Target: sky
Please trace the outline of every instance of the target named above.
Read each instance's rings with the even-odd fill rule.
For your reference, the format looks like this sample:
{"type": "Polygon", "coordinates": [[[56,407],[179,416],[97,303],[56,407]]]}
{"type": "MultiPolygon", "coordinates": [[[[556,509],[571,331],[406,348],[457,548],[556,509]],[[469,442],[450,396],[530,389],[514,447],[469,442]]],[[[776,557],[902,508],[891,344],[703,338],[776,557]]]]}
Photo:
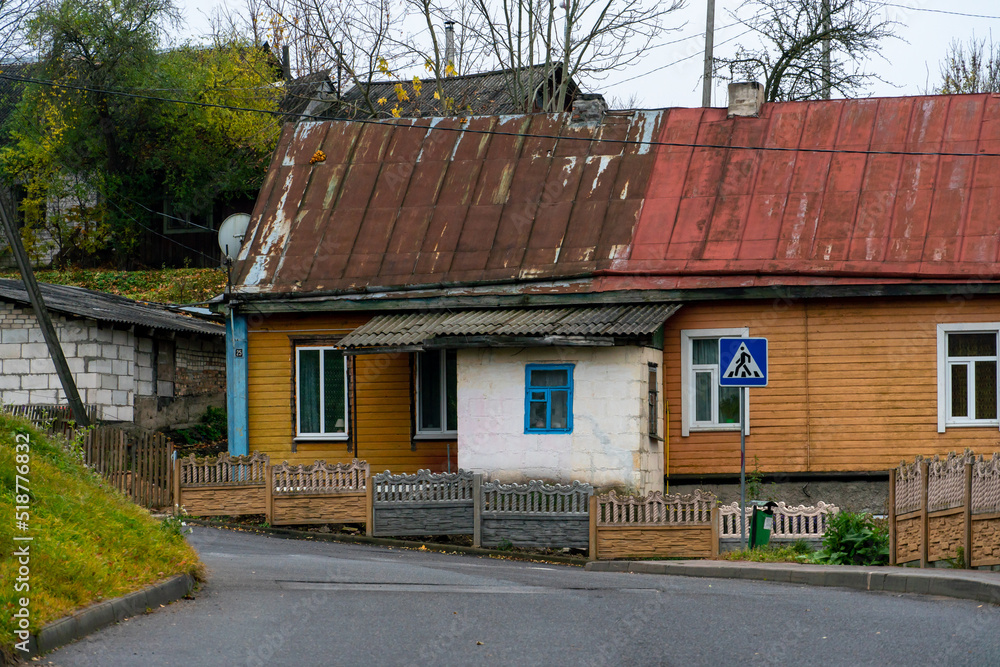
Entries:
{"type": "MultiPolygon", "coordinates": [[[[884,59],[876,58],[869,63],[869,68],[890,83],[874,83],[866,93],[872,96],[900,96],[921,94],[935,86],[940,79],[939,63],[954,39],[965,41],[972,37],[987,38],[994,30],[1000,43],[1000,2],[990,0],[865,0],[886,6],[882,9],[888,18],[897,22],[896,33],[900,39],[886,40],[883,49],[884,59]]],[[[664,32],[647,55],[619,71],[609,73],[605,80],[588,83],[588,91],[602,93],[607,99],[628,100],[634,97],[638,107],[651,108],[700,106],[702,97],[702,78],[707,0],[688,0],[685,8],[667,17],[666,23],[677,29],[664,32]]],[[[717,55],[730,55],[746,28],[735,24],[730,13],[741,4],[741,0],[716,0],[715,42],[717,55]]],[[[219,2],[215,0],[178,0],[188,25],[179,37],[196,37],[209,31],[207,16],[219,2]]],[[[713,106],[726,106],[726,84],[717,82],[713,87],[713,106]]],[[[748,34],[740,39],[746,41],[752,39],[748,34]]]]}

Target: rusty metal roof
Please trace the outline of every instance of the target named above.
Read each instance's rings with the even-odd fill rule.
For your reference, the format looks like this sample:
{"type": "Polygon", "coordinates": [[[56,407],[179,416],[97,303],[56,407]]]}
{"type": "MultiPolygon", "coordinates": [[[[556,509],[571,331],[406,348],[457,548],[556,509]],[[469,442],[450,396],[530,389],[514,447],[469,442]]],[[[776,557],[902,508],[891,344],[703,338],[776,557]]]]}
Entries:
{"type": "MultiPolygon", "coordinates": [[[[38,283],[47,309],[65,314],[87,318],[99,321],[141,326],[150,328],[220,336],[226,334],[223,326],[171,311],[161,305],[134,301],[120,296],[73,286],[38,283]]],[[[21,280],[0,279],[0,301],[10,301],[30,306],[30,299],[21,280]]]]}
{"type": "Polygon", "coordinates": [[[1000,275],[1000,230],[995,213],[1000,207],[1000,96],[984,94],[764,104],[759,118],[726,117],[726,109],[679,109],[607,113],[599,125],[573,125],[568,114],[477,117],[466,122],[439,118],[363,124],[350,122],[306,123],[285,132],[260,195],[248,239],[235,268],[236,292],[245,296],[374,292],[417,286],[451,286],[567,279],[588,279],[590,291],[660,288],[699,289],[732,286],[800,284],[876,284],[918,281],[993,280],[1000,275]],[[611,143],[607,139],[655,140],[661,145],[611,143]],[[325,163],[308,164],[317,148],[327,155],[325,163]]]}
{"type": "Polygon", "coordinates": [[[632,336],[652,333],[681,306],[674,304],[598,307],[471,310],[454,312],[421,312],[385,315],[377,315],[342,339],[338,345],[348,348],[417,345],[439,336],[632,336]]]}

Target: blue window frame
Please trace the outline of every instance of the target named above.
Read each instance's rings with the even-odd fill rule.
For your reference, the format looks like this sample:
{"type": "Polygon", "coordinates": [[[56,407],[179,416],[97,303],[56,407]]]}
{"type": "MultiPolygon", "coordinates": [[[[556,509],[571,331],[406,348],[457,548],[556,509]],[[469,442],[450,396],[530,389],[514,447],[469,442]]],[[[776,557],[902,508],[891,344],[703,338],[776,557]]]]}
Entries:
{"type": "Polygon", "coordinates": [[[525,433],[571,433],[573,425],[573,364],[527,364],[526,370],[525,413],[525,433]]]}

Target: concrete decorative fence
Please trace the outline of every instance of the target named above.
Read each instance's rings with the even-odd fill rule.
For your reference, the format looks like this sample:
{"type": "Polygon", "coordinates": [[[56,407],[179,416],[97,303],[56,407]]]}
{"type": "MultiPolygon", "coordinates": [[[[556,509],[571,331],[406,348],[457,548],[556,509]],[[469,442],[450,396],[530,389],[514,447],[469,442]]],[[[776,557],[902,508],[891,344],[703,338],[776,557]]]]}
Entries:
{"type": "Polygon", "coordinates": [[[474,544],[489,547],[500,546],[505,540],[514,546],[544,548],[588,548],[590,524],[589,513],[589,500],[594,492],[592,485],[575,481],[568,485],[550,485],[534,479],[526,484],[504,484],[495,481],[481,484],[479,522],[474,537],[474,544]]]}
{"type": "Polygon", "coordinates": [[[271,525],[343,523],[368,523],[367,481],[370,473],[368,463],[355,459],[349,464],[328,464],[324,461],[317,461],[311,465],[291,466],[286,462],[268,469],[269,482],[266,487],[272,490],[267,498],[268,502],[266,514],[267,520],[271,525]]]}
{"type": "Polygon", "coordinates": [[[954,562],[961,555],[960,564],[966,567],[990,567],[1000,565],[1000,454],[994,453],[990,461],[967,450],[961,456],[952,452],[945,458],[924,459],[920,456],[911,463],[904,462],[890,473],[890,564],[919,563],[922,568],[941,561],[954,562]]]}
{"type": "Polygon", "coordinates": [[[719,543],[716,496],[699,490],[691,494],[670,494],[665,496],[659,492],[650,492],[646,497],[628,496],[619,498],[615,492],[591,498],[590,558],[609,559],[631,557],[663,557],[708,558],[717,556],[719,543]]]}
{"type": "MultiPolygon", "coordinates": [[[[804,540],[810,542],[821,542],[826,530],[829,516],[840,511],[838,507],[821,501],[813,506],[789,506],[779,501],[774,509],[773,529],[770,534],[770,541],[793,541],[804,540]]],[[[739,502],[719,506],[719,538],[724,543],[729,543],[734,547],[740,548],[741,532],[739,502]]],[[[745,519],[748,519],[752,511],[752,506],[747,505],[745,519]]],[[[749,521],[745,528],[749,536],[749,521]]]]}
{"type": "Polygon", "coordinates": [[[475,501],[481,477],[468,471],[460,470],[456,473],[432,473],[427,470],[421,470],[414,474],[393,475],[388,471],[372,476],[372,512],[371,535],[379,536],[474,534],[475,501]]]}
{"type": "Polygon", "coordinates": [[[193,455],[175,460],[174,467],[174,491],[175,507],[193,515],[233,515],[266,513],[270,495],[267,480],[269,457],[256,451],[253,455],[232,457],[225,452],[216,457],[197,458],[193,455]]]}

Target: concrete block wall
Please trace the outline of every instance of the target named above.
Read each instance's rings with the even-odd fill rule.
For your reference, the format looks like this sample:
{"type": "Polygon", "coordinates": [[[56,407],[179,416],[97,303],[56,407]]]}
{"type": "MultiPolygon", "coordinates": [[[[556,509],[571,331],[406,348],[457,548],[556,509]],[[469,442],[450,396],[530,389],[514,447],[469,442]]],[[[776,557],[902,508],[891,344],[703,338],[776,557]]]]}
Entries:
{"type": "MultiPolygon", "coordinates": [[[[131,421],[133,417],[134,383],[133,370],[135,341],[131,331],[113,328],[92,320],[69,318],[53,312],[53,323],[71,371],[75,376],[83,403],[97,406],[101,419],[112,421],[131,421]]],[[[66,404],[66,399],[39,326],[32,310],[9,303],[0,303],[0,401],[9,404],[66,404]]]]}
{"type": "MultiPolygon", "coordinates": [[[[507,482],[535,479],[564,483],[577,480],[602,488],[622,487],[642,493],[663,489],[663,443],[648,437],[647,411],[648,362],[657,363],[662,372],[662,351],[634,346],[596,348],[461,349],[458,354],[458,466],[507,482]],[[524,434],[525,388],[525,366],[530,363],[574,364],[573,432],[568,434],[524,434]]],[[[661,391],[659,415],[663,415],[661,391]]]]}

